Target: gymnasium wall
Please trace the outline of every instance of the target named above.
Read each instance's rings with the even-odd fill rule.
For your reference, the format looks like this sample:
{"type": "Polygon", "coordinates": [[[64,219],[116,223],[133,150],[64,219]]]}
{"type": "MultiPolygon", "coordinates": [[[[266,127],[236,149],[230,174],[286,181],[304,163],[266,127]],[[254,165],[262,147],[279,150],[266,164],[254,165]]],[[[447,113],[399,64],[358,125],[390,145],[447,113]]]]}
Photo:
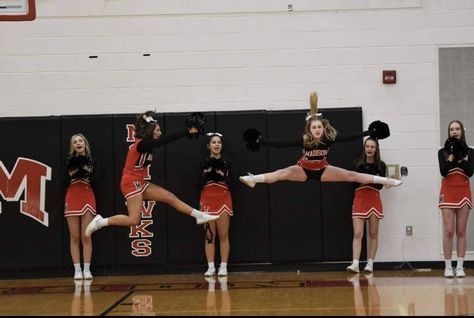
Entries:
{"type": "MultiPolygon", "coordinates": [[[[318,90],[321,108],[341,108],[359,106],[363,107],[363,127],[376,118],[390,123],[393,135],[382,144],[382,156],[387,163],[408,166],[409,174],[401,188],[383,192],[385,218],[380,226],[378,261],[441,260],[441,222],[437,206],[440,183],[436,154],[440,141],[438,48],[474,46],[474,3],[469,0],[361,0],[321,1],[303,0],[179,1],[109,0],[80,1],[68,0],[37,1],[37,20],[30,22],[0,22],[0,116],[5,117],[122,114],[136,113],[155,107],[161,112],[188,112],[192,111],[219,112],[250,110],[286,111],[307,108],[309,91],[318,90]],[[382,83],[382,70],[397,70],[397,83],[392,85],[382,83]],[[413,225],[414,236],[405,237],[406,225],[413,225]]],[[[472,251],[466,257],[472,260],[472,251]]]]}
{"type": "MultiPolygon", "coordinates": [[[[70,267],[72,263],[69,250],[69,233],[63,210],[66,187],[65,180],[65,159],[69,151],[69,137],[76,133],[83,133],[90,142],[93,156],[98,162],[96,173],[97,183],[96,196],[98,212],[105,217],[126,212],[125,202],[119,188],[122,169],[128,148],[135,138],[129,125],[134,123],[135,115],[124,115],[68,116],[0,119],[0,132],[4,137],[3,142],[4,150],[0,164],[0,256],[0,271],[70,267]]],[[[248,172],[261,173],[294,165],[301,155],[301,148],[263,148],[257,152],[248,151],[242,139],[243,130],[250,127],[258,128],[269,140],[290,140],[303,135],[306,110],[280,111],[262,111],[205,112],[207,131],[220,131],[224,136],[224,155],[231,162],[233,183],[231,187],[235,213],[230,226],[231,251],[230,264],[351,261],[352,228],[351,213],[354,185],[350,183],[336,183],[321,186],[315,180],[304,183],[284,182],[273,185],[261,184],[250,190],[237,179],[248,172]]],[[[132,227],[107,227],[93,234],[93,262],[96,267],[125,267],[133,265],[206,265],[204,250],[204,227],[195,224],[195,219],[181,214],[163,203],[149,201],[144,203],[140,225],[132,227]]],[[[152,182],[161,185],[195,208],[199,207],[199,187],[200,163],[209,153],[206,147],[207,137],[197,139],[183,138],[158,149],[149,172],[152,182]]],[[[345,135],[357,134],[362,130],[362,108],[344,108],[340,109],[323,109],[324,116],[345,135]]],[[[362,151],[362,138],[353,141],[333,144],[329,159],[334,165],[354,170],[355,159],[362,151]]],[[[186,113],[163,113],[158,120],[164,134],[184,130],[186,113]]]]}

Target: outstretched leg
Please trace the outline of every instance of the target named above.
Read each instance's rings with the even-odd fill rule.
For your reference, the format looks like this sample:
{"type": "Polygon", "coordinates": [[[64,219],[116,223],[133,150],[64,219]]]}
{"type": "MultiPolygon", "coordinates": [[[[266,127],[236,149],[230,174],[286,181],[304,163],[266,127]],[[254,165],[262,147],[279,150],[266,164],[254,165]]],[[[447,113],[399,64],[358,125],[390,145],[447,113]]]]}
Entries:
{"type": "Polygon", "coordinates": [[[307,177],[302,167],[295,165],[286,168],[263,174],[255,175],[241,176],[239,179],[248,186],[252,188],[254,187],[256,183],[274,183],[280,181],[293,181],[302,182],[306,181],[307,177]]]}
{"type": "Polygon", "coordinates": [[[89,236],[95,231],[105,226],[112,225],[129,227],[138,225],[141,218],[141,212],[143,205],[143,200],[157,201],[165,203],[169,205],[179,212],[189,215],[196,218],[196,224],[203,224],[218,219],[219,216],[208,215],[191,207],[179,199],[172,193],[165,189],[157,185],[149,183],[149,185],[142,194],[131,197],[127,199],[127,203],[128,215],[118,215],[105,219],[98,215],[91,222],[86,229],[86,235],[89,236]]]}
{"type": "Polygon", "coordinates": [[[355,182],[363,184],[372,184],[370,183],[382,184],[388,186],[399,186],[402,182],[399,180],[386,177],[381,177],[368,174],[360,173],[333,166],[328,166],[323,173],[321,177],[321,181],[326,182],[355,182]]]}

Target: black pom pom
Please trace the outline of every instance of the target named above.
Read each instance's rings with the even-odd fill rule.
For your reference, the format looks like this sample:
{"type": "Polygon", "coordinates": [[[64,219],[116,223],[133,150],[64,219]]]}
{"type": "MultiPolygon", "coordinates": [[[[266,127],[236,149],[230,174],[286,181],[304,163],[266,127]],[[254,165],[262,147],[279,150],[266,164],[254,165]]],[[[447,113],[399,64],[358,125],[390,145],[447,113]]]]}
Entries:
{"type": "Polygon", "coordinates": [[[186,119],[185,124],[188,129],[191,128],[195,128],[199,131],[197,133],[189,135],[189,137],[198,137],[204,135],[204,131],[205,131],[204,127],[206,122],[202,113],[198,112],[194,112],[186,119]]]}
{"type": "Polygon", "coordinates": [[[388,124],[385,123],[381,121],[378,120],[373,122],[369,125],[368,129],[372,138],[380,139],[384,139],[390,136],[390,130],[388,124]]]}
{"type": "Polygon", "coordinates": [[[448,154],[453,154],[456,160],[461,160],[465,158],[468,154],[469,148],[465,142],[461,139],[459,139],[455,137],[451,137],[447,139],[445,143],[444,148],[448,154]]]}
{"type": "Polygon", "coordinates": [[[225,162],[221,159],[211,158],[209,161],[209,165],[215,169],[216,170],[223,170],[227,167],[225,167],[225,162]]]}
{"type": "Polygon", "coordinates": [[[250,128],[245,131],[243,135],[243,139],[246,143],[247,148],[252,151],[257,151],[260,149],[260,145],[259,140],[261,136],[260,132],[254,128],[250,128]]]}

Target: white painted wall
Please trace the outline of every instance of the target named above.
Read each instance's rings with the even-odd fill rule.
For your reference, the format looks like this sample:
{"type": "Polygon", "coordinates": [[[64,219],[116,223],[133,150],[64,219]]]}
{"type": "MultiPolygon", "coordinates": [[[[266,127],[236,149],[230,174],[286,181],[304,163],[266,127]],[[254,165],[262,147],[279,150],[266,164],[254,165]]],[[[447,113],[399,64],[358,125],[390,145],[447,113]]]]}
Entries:
{"type": "MultiPolygon", "coordinates": [[[[362,106],[365,125],[376,119],[389,122],[393,135],[381,143],[384,161],[408,166],[410,174],[401,188],[382,191],[386,217],[381,224],[378,261],[420,261],[441,260],[441,227],[437,204],[440,180],[436,154],[440,144],[439,117],[438,47],[474,46],[474,0],[286,0],[169,0],[165,1],[133,0],[37,0],[38,18],[32,22],[0,22],[0,117],[81,114],[137,113],[157,106],[159,111],[274,110],[307,108],[308,92],[318,90],[320,107],[345,107],[362,106]],[[381,80],[383,69],[397,69],[398,84],[385,86],[381,80]],[[414,237],[404,238],[405,225],[414,225],[414,237]],[[288,3],[293,4],[293,12],[288,11],[288,3]],[[97,55],[98,59],[89,59],[89,55],[97,55]]],[[[468,242],[469,250],[474,250],[473,242],[468,242]]]]}

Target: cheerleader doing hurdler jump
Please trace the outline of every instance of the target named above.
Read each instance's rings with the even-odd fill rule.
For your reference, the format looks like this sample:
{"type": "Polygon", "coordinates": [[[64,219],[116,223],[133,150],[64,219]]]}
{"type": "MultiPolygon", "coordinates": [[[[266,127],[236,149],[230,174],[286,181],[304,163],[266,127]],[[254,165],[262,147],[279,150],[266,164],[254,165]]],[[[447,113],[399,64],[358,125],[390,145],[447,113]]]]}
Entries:
{"type": "Polygon", "coordinates": [[[291,181],[304,182],[309,178],[324,182],[355,182],[363,184],[382,184],[388,187],[398,186],[402,184],[401,180],[350,171],[334,166],[328,164],[327,157],[330,146],[334,143],[354,140],[369,135],[374,138],[379,139],[387,138],[390,134],[389,128],[387,124],[380,121],[372,122],[369,126],[369,130],[352,136],[343,137],[333,128],[328,120],[322,117],[320,113],[317,113],[317,104],[318,96],[316,92],[310,94],[310,102],[311,108],[310,113],[306,118],[305,134],[301,137],[297,139],[288,141],[275,141],[264,139],[258,131],[254,129],[249,129],[244,132],[244,139],[247,143],[247,147],[252,151],[256,151],[263,145],[283,148],[284,147],[295,147],[299,146],[303,148],[303,155],[295,165],[268,173],[256,175],[241,176],[239,180],[252,189],[257,183],[273,183],[286,180],[291,181]]]}
{"type": "Polygon", "coordinates": [[[136,141],[129,149],[121,180],[121,190],[127,202],[128,215],[117,215],[104,219],[98,214],[86,228],[86,235],[89,236],[94,232],[101,228],[109,225],[130,227],[138,224],[141,218],[141,211],[144,200],[150,200],[163,202],[171,206],[178,211],[196,218],[196,224],[203,224],[217,219],[219,216],[208,215],[191,207],[177,198],[174,194],[159,186],[144,180],[147,175],[147,167],[152,163],[153,157],[153,149],[179,139],[186,136],[190,137],[202,135],[204,130],[204,119],[200,113],[193,113],[186,121],[186,129],[180,132],[163,137],[161,137],[161,131],[160,126],[155,118],[156,114],[153,110],[139,115],[135,124],[135,133],[136,141]]]}

